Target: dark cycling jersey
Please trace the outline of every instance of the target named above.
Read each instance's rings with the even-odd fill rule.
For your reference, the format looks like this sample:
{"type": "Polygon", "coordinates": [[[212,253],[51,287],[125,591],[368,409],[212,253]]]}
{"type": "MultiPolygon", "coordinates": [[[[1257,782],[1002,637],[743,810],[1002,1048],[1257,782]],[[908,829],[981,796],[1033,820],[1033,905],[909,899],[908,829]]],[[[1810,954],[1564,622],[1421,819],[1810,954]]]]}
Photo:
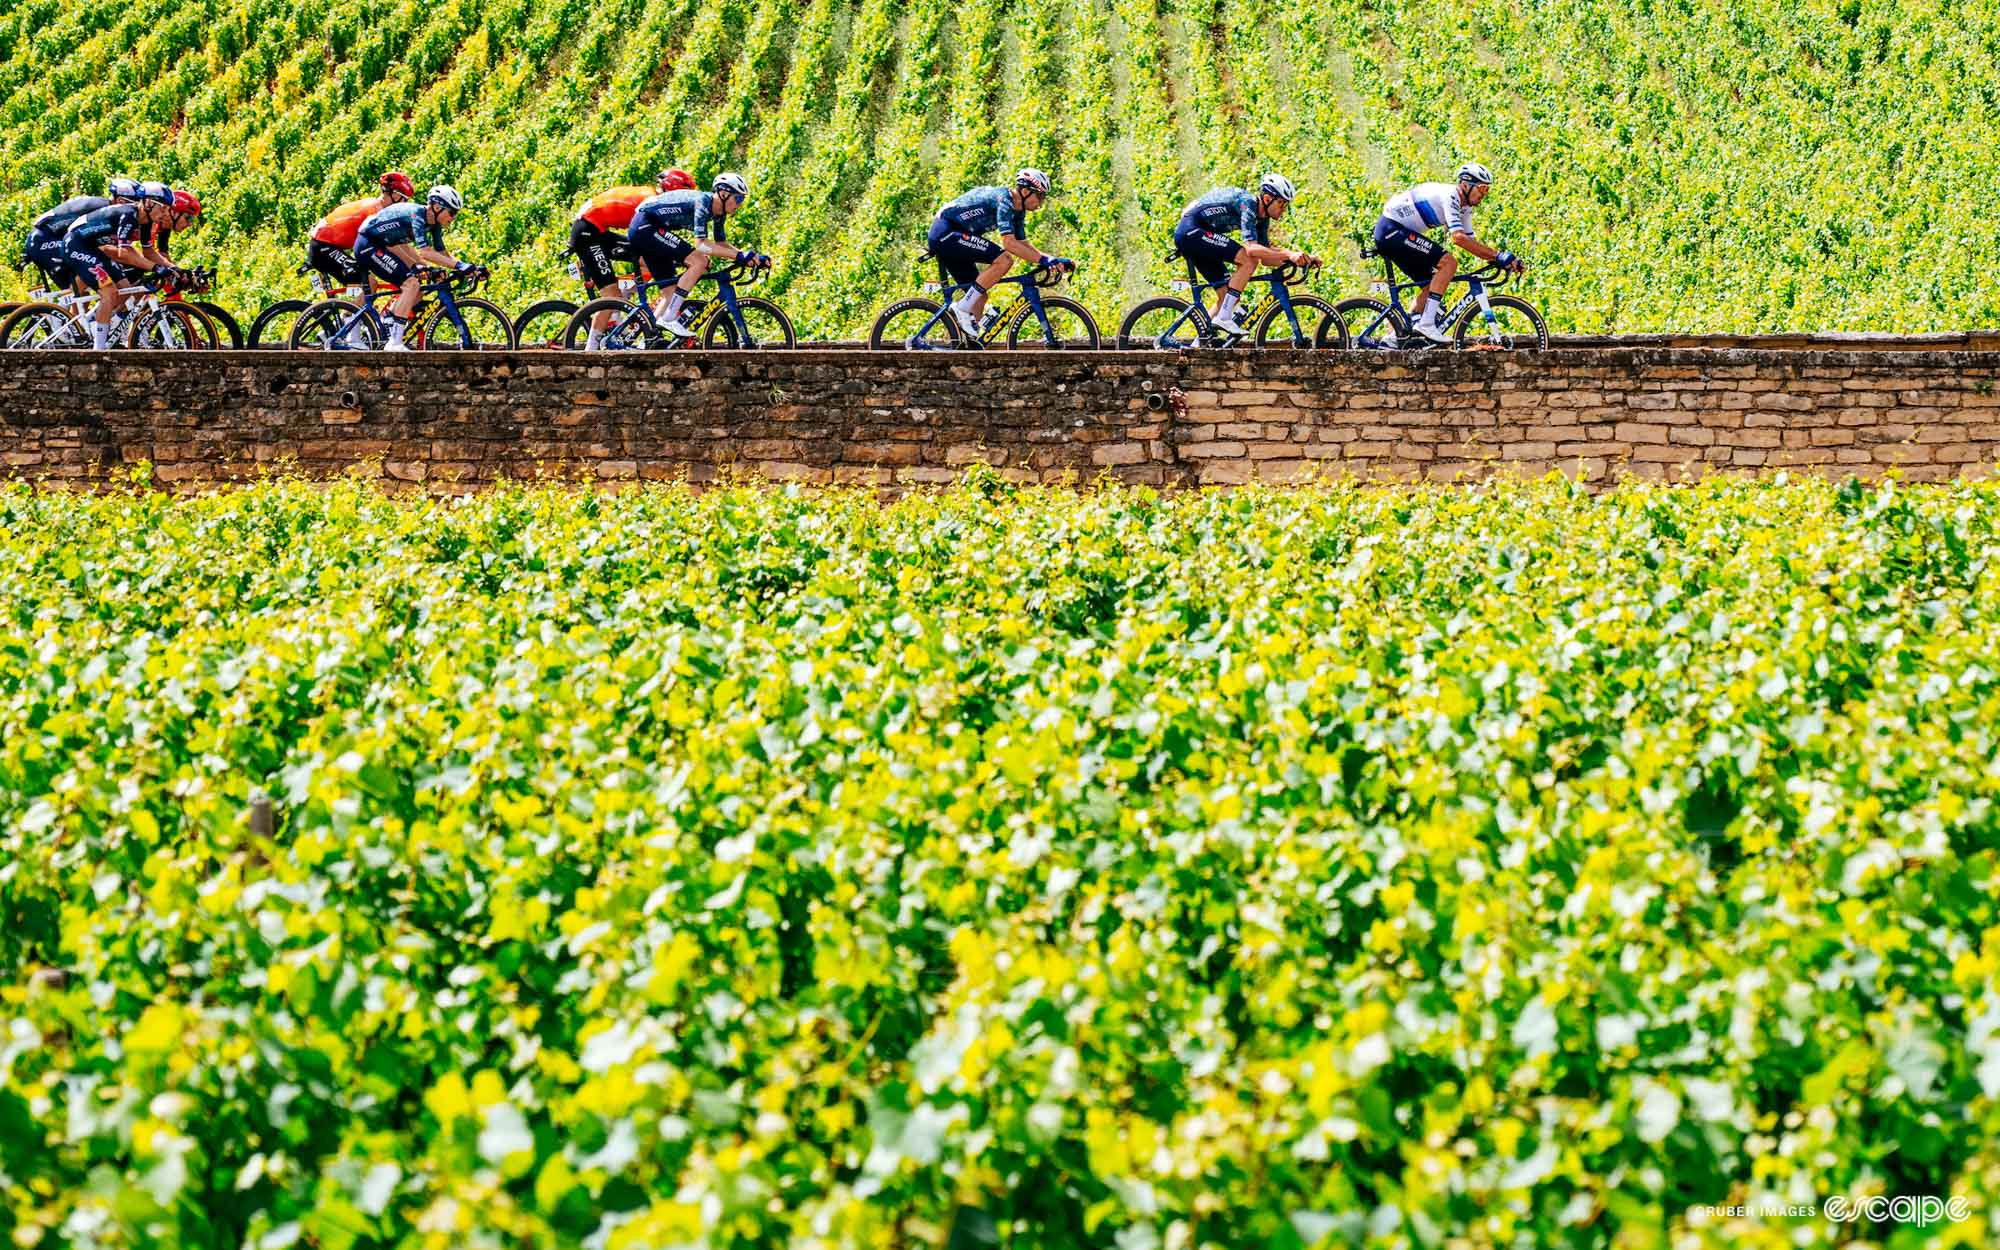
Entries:
{"type": "Polygon", "coordinates": [[[1268,247],[1269,220],[1258,216],[1258,199],[1256,195],[1240,188],[1221,188],[1208,193],[1187,206],[1182,215],[1178,230],[1204,230],[1222,234],[1238,234],[1268,247]]]}
{"type": "Polygon", "coordinates": [[[996,230],[1003,235],[1025,240],[1025,212],[1014,204],[1011,188],[986,186],[973,189],[940,209],[936,218],[950,230],[973,235],[986,235],[996,230]]]}
{"type": "Polygon", "coordinates": [[[387,248],[407,244],[443,251],[443,225],[426,221],[426,204],[421,202],[407,202],[385,208],[369,217],[358,229],[356,247],[387,248]]]}
{"type": "Polygon", "coordinates": [[[143,231],[139,218],[139,208],[134,204],[109,205],[92,212],[75,221],[67,230],[65,237],[67,247],[95,252],[106,246],[132,247],[143,231]]]}
{"type": "Polygon", "coordinates": [[[110,206],[112,201],[104,197],[80,196],[66,201],[35,219],[30,228],[30,240],[43,241],[62,238],[76,221],[89,214],[110,206]]]}
{"type": "Polygon", "coordinates": [[[727,241],[725,220],[713,215],[714,193],[693,190],[681,190],[654,195],[641,203],[632,217],[629,234],[635,238],[643,231],[650,230],[675,234],[691,231],[696,241],[708,241],[712,227],[715,241],[727,241]]]}

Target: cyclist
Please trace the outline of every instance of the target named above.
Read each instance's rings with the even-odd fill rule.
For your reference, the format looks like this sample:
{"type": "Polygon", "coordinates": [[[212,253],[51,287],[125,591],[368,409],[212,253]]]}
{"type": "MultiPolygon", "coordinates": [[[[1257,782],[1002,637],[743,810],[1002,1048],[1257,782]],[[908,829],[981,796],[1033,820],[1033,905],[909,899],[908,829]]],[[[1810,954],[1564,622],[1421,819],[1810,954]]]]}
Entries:
{"type": "Polygon", "coordinates": [[[661,329],[679,338],[692,338],[692,332],[679,318],[687,296],[709,267],[711,257],[742,258],[754,267],[769,267],[770,259],[727,242],[725,221],[747,201],[748,183],[742,174],[727,171],[714,178],[711,191],[678,190],[655,195],[639,205],[631,221],[629,238],[635,251],[655,276],[680,270],[680,275],[658,313],[661,329]],[[681,237],[691,232],[692,240],[681,237]]]}
{"type": "MultiPolygon", "coordinates": [[[[657,173],[654,189],[641,186],[617,186],[597,195],[587,202],[572,223],[567,249],[577,258],[582,278],[595,299],[620,284],[613,262],[630,255],[626,234],[639,207],[654,196],[676,191],[695,191],[696,181],[682,169],[668,169],[657,173]]],[[[594,351],[600,346],[602,333],[610,324],[612,314],[606,313],[594,318],[586,348],[594,351]]],[[[663,281],[673,276],[670,272],[655,271],[663,281]]]]}
{"type": "Polygon", "coordinates": [[[170,267],[147,255],[142,240],[147,232],[170,227],[172,209],[170,196],[164,201],[149,192],[137,203],[111,204],[83,216],[70,225],[64,236],[64,265],[71,274],[97,287],[100,297],[90,327],[94,349],[108,349],[111,322],[126,300],[117,283],[131,270],[172,272],[170,267]]]}
{"type": "Polygon", "coordinates": [[[172,235],[190,229],[202,210],[199,199],[191,191],[161,187],[167,194],[168,215],[164,224],[154,228],[144,245],[144,249],[157,266],[174,267],[167,249],[172,235]]]}
{"type": "Polygon", "coordinates": [[[1220,188],[1204,195],[1186,206],[1172,237],[1176,248],[1208,283],[1224,283],[1212,325],[1225,333],[1238,336],[1245,332],[1234,316],[1242,294],[1260,265],[1317,266],[1318,259],[1303,251],[1288,251],[1269,244],[1270,223],[1284,218],[1297,193],[1294,184],[1280,173],[1266,173],[1255,193],[1243,188],[1220,188]]]}
{"type": "Polygon", "coordinates": [[[423,203],[400,203],[384,209],[367,218],[359,228],[354,254],[360,267],[401,290],[386,312],[388,338],[383,351],[409,351],[403,339],[420,297],[420,282],[414,268],[421,263],[450,268],[460,275],[474,270],[474,266],[458,260],[443,248],[443,234],[461,212],[464,200],[454,187],[442,184],[430,188],[423,203]]]}
{"type": "Polygon", "coordinates": [[[353,254],[361,224],[374,214],[413,198],[416,189],[408,175],[399,170],[390,170],[380,176],[378,195],[343,203],[318,221],[311,231],[306,251],[306,263],[309,268],[327,277],[336,288],[358,287],[365,281],[362,271],[353,254]]]}
{"type": "Polygon", "coordinates": [[[1455,183],[1422,183],[1389,198],[1373,231],[1374,248],[1413,281],[1422,284],[1411,302],[1415,332],[1439,344],[1449,340],[1438,320],[1445,295],[1458,270],[1458,259],[1430,236],[1430,232],[1445,226],[1451,244],[1512,272],[1520,273],[1526,266],[1511,253],[1490,247],[1474,236],[1471,213],[1490,193],[1493,175],[1485,165],[1473,161],[1458,168],[1455,183]]]}
{"type": "Polygon", "coordinates": [[[984,328],[984,315],[992,287],[1010,272],[1015,258],[1072,270],[1075,262],[1044,253],[1025,238],[1025,215],[1044,206],[1052,193],[1052,182],[1044,171],[1028,168],[1018,171],[1012,187],[982,186],[967,192],[938,210],[929,228],[928,243],[954,284],[972,286],[949,306],[953,316],[966,338],[976,343],[984,328]],[[999,243],[987,236],[998,229],[999,243]]]}
{"type": "Polygon", "coordinates": [[[69,227],[82,217],[113,204],[132,204],[139,200],[139,184],[131,178],[116,177],[109,181],[106,196],[76,196],[35,218],[23,247],[20,261],[34,264],[46,278],[50,288],[57,290],[70,289],[82,292],[81,276],[69,272],[64,259],[64,237],[69,227]]]}

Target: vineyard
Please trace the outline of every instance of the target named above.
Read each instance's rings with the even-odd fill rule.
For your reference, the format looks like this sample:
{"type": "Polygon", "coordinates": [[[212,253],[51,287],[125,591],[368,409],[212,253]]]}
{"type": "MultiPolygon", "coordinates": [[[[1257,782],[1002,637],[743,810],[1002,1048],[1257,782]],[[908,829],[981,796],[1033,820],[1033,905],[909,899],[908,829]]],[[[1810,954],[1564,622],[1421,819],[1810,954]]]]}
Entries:
{"type": "Polygon", "coordinates": [[[155,493],[0,492],[0,1235],[13,1247],[874,1246],[1819,1246],[1888,1232],[1821,1220],[1706,1217],[1699,1207],[1899,1193],[1966,1198],[1972,1219],[1887,1241],[1991,1246],[2000,1234],[2000,910],[1994,896],[2000,495],[1990,488],[1763,482],[1589,494],[1560,483],[1468,491],[1015,492],[987,473],[889,506],[864,493],[505,490],[450,504],[281,482],[180,503],[155,493]]]}
{"type": "Polygon", "coordinates": [[[1036,242],[1082,261],[1081,296],[1104,323],[1172,277],[1161,260],[1174,216],[1192,194],[1278,166],[1303,188],[1287,237],[1333,258],[1322,292],[1349,293],[1367,279],[1349,241],[1391,192],[1476,156],[1500,174],[1481,229],[1534,262],[1533,289],[1557,330],[1933,330],[1995,323],[1999,312],[1984,245],[1991,123],[2000,112],[1996,9],[1919,0],[1790,0],[1766,7],[1719,0],[1359,0],[1006,0],[961,5],[878,0],[600,0],[394,0],[359,6],[300,0],[16,0],[0,18],[0,238],[10,250],[37,212],[118,172],[155,175],[198,189],[212,211],[178,253],[222,266],[221,301],[245,312],[302,291],[292,271],[314,219],[394,165],[472,197],[455,246],[497,267],[503,300],[572,293],[560,253],[572,213],[591,192],[677,162],[707,177],[728,166],[748,172],[754,193],[736,233],[778,259],[777,294],[809,337],[851,335],[913,281],[924,219],[950,195],[1029,163],[1050,169],[1064,193],[1033,225],[1036,242]]]}

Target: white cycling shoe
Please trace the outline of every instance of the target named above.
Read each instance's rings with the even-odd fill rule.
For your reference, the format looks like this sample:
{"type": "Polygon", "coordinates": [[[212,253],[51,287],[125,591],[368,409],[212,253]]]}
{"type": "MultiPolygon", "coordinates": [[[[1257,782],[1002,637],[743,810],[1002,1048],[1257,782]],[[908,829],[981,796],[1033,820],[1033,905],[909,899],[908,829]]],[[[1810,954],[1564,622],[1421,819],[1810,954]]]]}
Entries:
{"type": "Polygon", "coordinates": [[[385,341],[379,350],[387,352],[409,352],[413,350],[406,343],[389,341],[385,341]]]}
{"type": "Polygon", "coordinates": [[[693,331],[678,317],[662,322],[660,329],[664,332],[675,337],[684,339],[694,337],[693,331]]]}
{"type": "Polygon", "coordinates": [[[1413,330],[1417,334],[1433,343],[1446,344],[1451,342],[1450,337],[1440,325],[1434,320],[1420,319],[1413,324],[1413,330]]]}
{"type": "Polygon", "coordinates": [[[1245,334],[1245,330],[1232,312],[1228,317],[1216,317],[1211,324],[1219,332],[1234,337],[1240,337],[1245,334]]]}
{"type": "Polygon", "coordinates": [[[978,340],[983,332],[983,325],[970,313],[955,303],[949,306],[949,310],[963,334],[970,339],[978,340]]]}

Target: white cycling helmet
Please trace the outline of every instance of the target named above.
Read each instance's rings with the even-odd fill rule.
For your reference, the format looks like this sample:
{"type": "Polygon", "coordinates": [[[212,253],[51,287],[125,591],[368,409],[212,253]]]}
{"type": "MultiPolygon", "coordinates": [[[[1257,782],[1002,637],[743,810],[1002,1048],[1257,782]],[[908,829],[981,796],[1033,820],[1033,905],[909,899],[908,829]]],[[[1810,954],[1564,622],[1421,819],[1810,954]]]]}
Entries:
{"type": "Polygon", "coordinates": [[[716,177],[713,184],[713,191],[720,194],[725,194],[741,199],[747,199],[749,188],[748,180],[741,174],[734,172],[724,172],[716,177]]]}
{"type": "Polygon", "coordinates": [[[1051,193],[1052,181],[1045,172],[1034,168],[1024,168],[1018,172],[1015,181],[1016,188],[1028,192],[1036,193],[1046,197],[1051,193]]]}
{"type": "Polygon", "coordinates": [[[1289,203],[1295,199],[1296,189],[1294,185],[1288,178],[1276,173],[1268,173],[1263,176],[1260,186],[1261,192],[1289,203]]]}
{"type": "Polygon", "coordinates": [[[1457,181],[1478,186],[1489,185],[1493,182],[1493,175],[1485,165],[1475,162],[1471,162],[1461,166],[1457,172],[1457,181]]]}
{"type": "Polygon", "coordinates": [[[455,213],[463,210],[463,196],[453,187],[446,184],[439,184],[430,188],[425,198],[429,204],[455,213]]]}

